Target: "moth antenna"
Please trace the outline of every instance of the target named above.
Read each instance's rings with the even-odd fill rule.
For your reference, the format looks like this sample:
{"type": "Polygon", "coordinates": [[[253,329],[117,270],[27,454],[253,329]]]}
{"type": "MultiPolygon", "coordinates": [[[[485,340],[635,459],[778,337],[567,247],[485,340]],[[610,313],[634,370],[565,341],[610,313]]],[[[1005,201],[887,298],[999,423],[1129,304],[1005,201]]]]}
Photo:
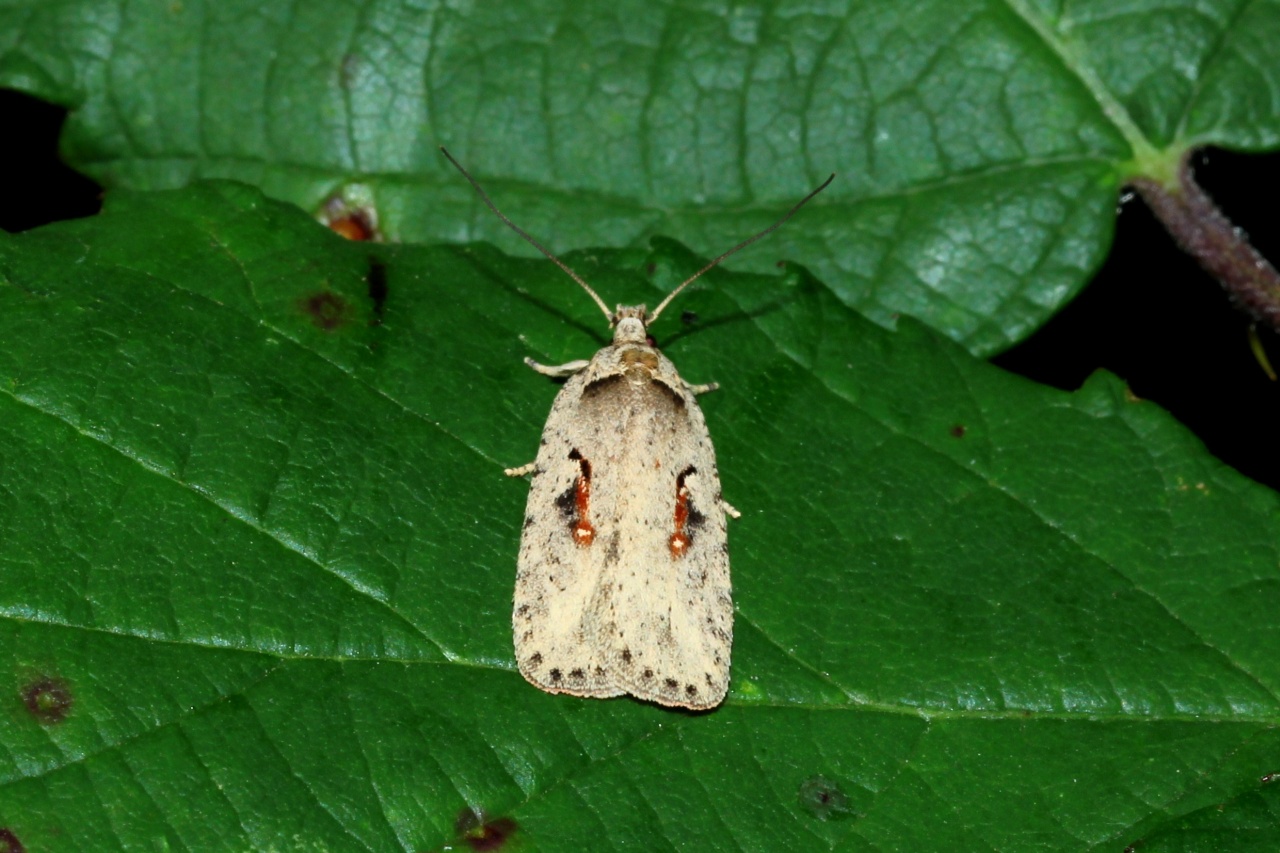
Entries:
{"type": "Polygon", "coordinates": [[[646,325],[653,323],[665,308],[684,288],[729,257],[744,248],[768,235],[786,222],[812,199],[827,187],[837,177],[833,172],[822,184],[808,194],[773,224],[720,255],[693,274],[667,295],[654,311],[650,313],[646,321],[646,325]]]}
{"type": "Polygon", "coordinates": [[[482,200],[501,221],[558,266],[584,289],[605,314],[611,324],[613,320],[613,314],[604,302],[584,279],[529,234],[513,222],[499,210],[480,185],[467,171],[447,150],[444,146],[440,146],[441,152],[474,188],[482,200]]]}

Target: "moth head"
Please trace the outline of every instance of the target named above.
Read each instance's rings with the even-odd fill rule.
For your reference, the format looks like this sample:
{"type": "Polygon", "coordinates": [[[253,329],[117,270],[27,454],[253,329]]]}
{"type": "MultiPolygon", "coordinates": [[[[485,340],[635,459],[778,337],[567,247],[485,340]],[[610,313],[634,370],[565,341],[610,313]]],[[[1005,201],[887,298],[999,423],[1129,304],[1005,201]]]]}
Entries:
{"type": "Polygon", "coordinates": [[[490,199],[478,183],[444,147],[440,146],[441,152],[471,184],[482,200],[499,219],[559,267],[583,288],[607,317],[614,328],[614,343],[645,343],[647,338],[646,327],[655,321],[663,310],[684,288],[730,256],[774,231],[789,219],[802,207],[834,180],[834,173],[770,226],[718,256],[671,291],[651,314],[647,314],[645,306],[619,307],[616,312],[611,313],[602,299],[578,274],[502,213],[490,199]]]}
{"type": "Polygon", "coordinates": [[[647,314],[646,306],[625,306],[619,305],[611,319],[611,325],[614,330],[613,341],[615,345],[627,343],[644,344],[649,342],[648,338],[647,327],[651,319],[647,314]]]}

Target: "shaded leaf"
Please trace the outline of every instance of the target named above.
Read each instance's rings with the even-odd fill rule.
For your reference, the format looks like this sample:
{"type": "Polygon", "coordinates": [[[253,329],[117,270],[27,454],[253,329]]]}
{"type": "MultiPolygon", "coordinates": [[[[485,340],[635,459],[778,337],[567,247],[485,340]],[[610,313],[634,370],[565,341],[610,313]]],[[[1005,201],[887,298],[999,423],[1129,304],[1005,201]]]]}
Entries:
{"type": "Polygon", "coordinates": [[[1140,0],[1130,3],[962,0],[826,6],[785,2],[728,7],[689,0],[668,4],[556,2],[464,6],[382,0],[361,4],[243,0],[134,5],[98,0],[17,0],[0,8],[0,81],[72,107],[64,148],[72,161],[106,184],[144,188],[175,187],[199,177],[235,177],[318,213],[333,197],[367,196],[383,232],[392,239],[423,242],[483,238],[524,255],[530,250],[489,217],[435,151],[446,142],[531,230],[560,250],[588,245],[643,245],[653,234],[675,234],[711,255],[758,229],[833,170],[841,177],[804,219],[740,267],[764,272],[777,257],[803,258],[845,303],[888,325],[897,314],[914,315],[981,354],[1027,337],[1081,288],[1108,248],[1119,186],[1134,175],[1165,179],[1188,148],[1206,144],[1261,150],[1279,142],[1280,13],[1273,4],[1218,0],[1140,0]]]}

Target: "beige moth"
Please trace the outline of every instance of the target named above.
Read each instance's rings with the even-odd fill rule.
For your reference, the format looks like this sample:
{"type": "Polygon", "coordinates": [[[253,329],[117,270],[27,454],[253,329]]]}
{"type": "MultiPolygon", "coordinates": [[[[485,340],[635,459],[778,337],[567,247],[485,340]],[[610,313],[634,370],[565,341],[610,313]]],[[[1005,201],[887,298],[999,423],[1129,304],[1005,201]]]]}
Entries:
{"type": "Polygon", "coordinates": [[[601,698],[626,694],[662,705],[705,711],[721,703],[728,690],[734,617],[725,517],[740,515],[722,497],[713,444],[696,397],[718,386],[689,384],[649,339],[647,329],[681,290],[730,255],[775,230],[833,180],[833,175],[768,228],[721,255],[672,290],[651,314],[642,306],[619,306],[613,312],[578,274],[502,214],[475,180],[444,148],[440,149],[500,219],[572,277],[604,312],[613,330],[612,342],[589,360],[548,367],[526,357],[525,362],[540,374],[567,378],[551,406],[535,462],[505,471],[508,476],[532,475],[518,559],[513,616],[515,656],[519,670],[530,683],[547,692],[601,698]]]}

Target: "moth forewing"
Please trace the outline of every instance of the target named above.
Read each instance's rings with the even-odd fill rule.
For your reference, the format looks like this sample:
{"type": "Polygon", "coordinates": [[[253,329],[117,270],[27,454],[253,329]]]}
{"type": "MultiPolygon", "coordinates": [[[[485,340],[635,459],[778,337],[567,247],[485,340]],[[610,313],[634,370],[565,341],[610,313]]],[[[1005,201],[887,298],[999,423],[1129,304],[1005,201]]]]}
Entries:
{"type": "Polygon", "coordinates": [[[601,350],[586,368],[568,380],[552,406],[533,474],[518,565],[514,615],[516,657],[524,677],[542,689],[582,696],[610,696],[623,692],[665,705],[702,709],[718,705],[727,691],[733,618],[724,510],[713,448],[693,391],[666,357],[648,344],[615,338],[614,344],[601,350]]]}
{"type": "Polygon", "coordinates": [[[495,215],[572,277],[605,313],[614,329],[613,341],[589,361],[550,367],[525,359],[538,373],[569,377],[553,403],[535,463],[506,470],[510,476],[532,475],[519,554],[513,616],[514,642],[518,667],[527,680],[548,692],[605,698],[625,693],[664,705],[703,710],[720,704],[728,690],[733,619],[725,514],[738,515],[722,498],[714,450],[696,395],[717,386],[685,383],[672,363],[647,341],[647,327],[684,288],[726,258],[779,227],[834,180],[834,174],[769,227],[713,259],[671,291],[649,316],[643,306],[618,308],[612,315],[601,298],[579,275],[501,213],[481,187],[442,146],[442,152],[464,176],[495,215]]]}

